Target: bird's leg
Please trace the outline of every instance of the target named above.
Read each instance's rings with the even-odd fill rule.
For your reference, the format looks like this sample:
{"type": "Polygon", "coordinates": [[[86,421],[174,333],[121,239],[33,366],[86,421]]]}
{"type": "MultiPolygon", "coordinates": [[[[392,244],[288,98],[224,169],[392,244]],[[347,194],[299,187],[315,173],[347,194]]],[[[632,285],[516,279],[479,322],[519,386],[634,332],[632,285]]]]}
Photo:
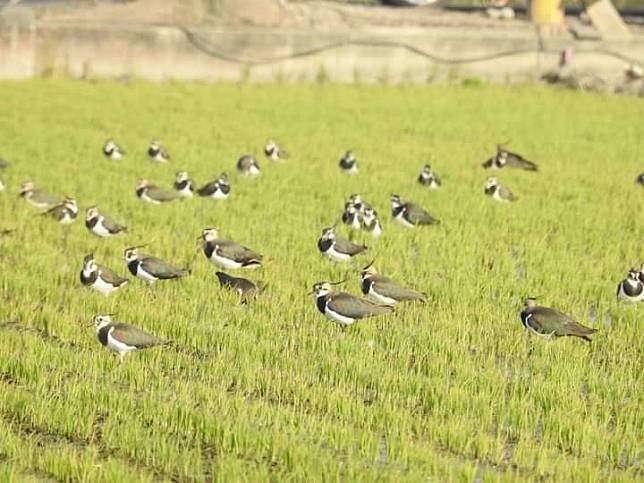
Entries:
{"type": "Polygon", "coordinates": [[[68,226],[63,226],[63,240],[62,238],[63,251],[65,252],[67,251],[67,247],[68,231],[69,230],[68,226]]]}
{"type": "Polygon", "coordinates": [[[151,293],[152,298],[156,300],[156,294],[153,289],[153,282],[148,282],[147,285],[150,295],[151,293]]]}

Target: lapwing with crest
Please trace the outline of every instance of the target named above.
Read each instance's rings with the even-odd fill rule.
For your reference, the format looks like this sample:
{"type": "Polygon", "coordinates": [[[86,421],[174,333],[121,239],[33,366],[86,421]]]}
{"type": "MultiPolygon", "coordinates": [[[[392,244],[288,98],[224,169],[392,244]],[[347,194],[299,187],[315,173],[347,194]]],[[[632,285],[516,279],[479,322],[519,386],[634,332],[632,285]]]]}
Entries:
{"type": "Polygon", "coordinates": [[[93,254],[88,254],[83,261],[83,267],[80,273],[80,280],[82,284],[95,290],[106,296],[110,295],[124,286],[128,283],[128,279],[118,275],[106,267],[97,264],[93,254]]]}
{"type": "Polygon", "coordinates": [[[551,339],[570,336],[580,338],[588,342],[592,341],[591,336],[598,330],[584,326],[568,316],[554,309],[548,307],[538,306],[534,297],[530,297],[525,300],[525,307],[520,315],[521,320],[525,328],[532,334],[537,336],[551,339]]]}
{"type": "Polygon", "coordinates": [[[439,189],[442,185],[442,182],[439,176],[434,172],[432,168],[429,164],[425,164],[422,170],[417,179],[418,183],[423,186],[426,186],[428,189],[433,190],[439,189]]]}
{"type": "Polygon", "coordinates": [[[63,198],[41,190],[36,188],[33,182],[29,181],[23,183],[20,189],[19,195],[25,199],[31,204],[37,208],[43,209],[44,208],[50,208],[63,202],[63,198]]]}
{"type": "Polygon", "coordinates": [[[636,303],[644,301],[644,281],[640,278],[644,278],[643,273],[633,268],[628,273],[627,278],[622,281],[618,284],[616,295],[619,301],[630,303],[636,303]]]}
{"type": "Polygon", "coordinates": [[[219,238],[218,228],[204,228],[199,239],[202,241],[202,249],[204,254],[209,261],[220,268],[227,270],[245,268],[259,268],[262,264],[262,255],[248,248],[230,240],[219,238]]]}
{"type": "Polygon", "coordinates": [[[264,148],[264,152],[267,158],[272,161],[278,161],[286,159],[289,157],[289,153],[278,145],[272,140],[268,140],[264,148]]]}
{"type": "Polygon", "coordinates": [[[118,322],[112,320],[112,315],[97,315],[91,320],[96,330],[97,338],[102,345],[119,355],[121,362],[125,355],[131,352],[152,347],[159,346],[169,345],[170,342],[146,332],[141,329],[129,324],[118,322]]]}
{"type": "Polygon", "coordinates": [[[189,274],[189,270],[185,268],[177,268],[156,257],[139,253],[139,249],[146,245],[129,247],[124,250],[124,259],[131,274],[151,285],[160,280],[178,279],[184,277],[189,274]]]}
{"type": "Polygon", "coordinates": [[[386,276],[379,274],[373,265],[373,261],[360,271],[361,289],[363,293],[373,300],[381,304],[394,305],[400,302],[407,301],[419,301],[423,303],[427,301],[427,296],[423,293],[407,287],[392,279],[386,276]]]}
{"type": "Polygon", "coordinates": [[[86,211],[85,226],[94,235],[101,238],[108,238],[123,232],[127,231],[127,226],[117,223],[108,215],[100,213],[97,207],[93,206],[88,208],[86,211]]]}
{"type": "Polygon", "coordinates": [[[231,192],[231,186],[229,182],[227,173],[224,172],[216,179],[208,183],[197,190],[197,194],[202,197],[208,197],[217,200],[222,200],[228,198],[231,192]]]}
{"type": "Polygon", "coordinates": [[[313,288],[309,295],[315,295],[316,306],[321,313],[344,328],[353,324],[358,320],[375,316],[389,314],[393,312],[394,308],[390,305],[379,304],[367,299],[358,297],[345,292],[338,292],[333,290],[334,286],[344,283],[344,281],[334,282],[322,281],[313,285],[313,288]]]}
{"type": "Polygon", "coordinates": [[[181,197],[186,198],[192,198],[194,194],[194,189],[193,182],[190,178],[188,172],[184,171],[180,171],[176,173],[174,182],[173,187],[181,197]]]}
{"type": "Polygon", "coordinates": [[[330,227],[323,230],[321,236],[318,241],[318,248],[320,252],[329,258],[335,261],[341,262],[349,260],[353,257],[366,251],[368,246],[356,244],[335,233],[335,227],[330,227]]]}
{"type": "Polygon", "coordinates": [[[393,219],[403,226],[410,228],[423,225],[436,225],[440,224],[440,221],[431,215],[422,207],[412,202],[404,202],[397,194],[392,194],[391,197],[392,215],[393,219]]]}
{"type": "Polygon", "coordinates": [[[516,200],[517,198],[512,192],[511,190],[504,185],[495,177],[489,177],[485,182],[484,189],[484,193],[488,196],[497,201],[504,202],[511,202],[516,200]]]}
{"type": "Polygon", "coordinates": [[[102,150],[103,153],[106,158],[113,161],[118,161],[122,159],[126,152],[113,140],[109,138],[104,144],[102,150]]]}
{"type": "Polygon", "coordinates": [[[499,144],[497,147],[497,151],[495,155],[484,162],[482,166],[487,169],[501,169],[505,167],[509,167],[521,169],[529,171],[538,171],[537,164],[526,159],[522,156],[506,149],[503,145],[499,144]]]}
{"type": "Polygon", "coordinates": [[[170,159],[170,155],[162,145],[158,141],[152,140],[150,144],[147,151],[148,156],[151,161],[157,163],[167,163],[170,159]]]}
{"type": "Polygon", "coordinates": [[[238,159],[237,164],[237,170],[241,173],[247,176],[251,177],[255,177],[259,175],[261,171],[259,164],[254,156],[250,155],[244,155],[238,159]]]}
{"type": "Polygon", "coordinates": [[[182,196],[179,192],[166,190],[150,183],[145,179],[139,179],[137,183],[135,191],[138,198],[145,202],[157,205],[171,202],[182,198],[182,196]]]}
{"type": "Polygon", "coordinates": [[[362,220],[362,229],[368,233],[370,233],[372,237],[377,238],[381,236],[382,232],[382,227],[377,213],[371,206],[367,206],[363,211],[362,220]]]}

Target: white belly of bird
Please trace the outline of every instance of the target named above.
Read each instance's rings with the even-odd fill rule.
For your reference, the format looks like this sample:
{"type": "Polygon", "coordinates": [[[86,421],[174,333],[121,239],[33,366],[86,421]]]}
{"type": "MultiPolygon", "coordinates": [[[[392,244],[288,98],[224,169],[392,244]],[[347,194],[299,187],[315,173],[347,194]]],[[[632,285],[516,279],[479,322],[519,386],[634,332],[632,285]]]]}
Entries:
{"type": "Polygon", "coordinates": [[[248,170],[247,172],[249,176],[256,176],[260,174],[260,171],[257,166],[253,165],[251,165],[248,170]]]}
{"type": "Polygon", "coordinates": [[[113,351],[117,352],[122,355],[132,351],[136,350],[136,346],[130,346],[124,343],[119,341],[112,337],[111,333],[114,329],[112,328],[108,334],[107,339],[107,347],[113,351]]]}
{"type": "Polygon", "coordinates": [[[68,225],[72,223],[75,219],[76,218],[72,218],[70,214],[66,212],[63,216],[59,221],[60,224],[64,225],[68,225]]]}
{"type": "Polygon", "coordinates": [[[242,264],[234,260],[223,257],[217,254],[217,249],[216,247],[208,261],[212,263],[221,268],[226,269],[238,269],[242,267],[242,264]]]}
{"type": "Polygon", "coordinates": [[[372,285],[369,290],[368,294],[367,295],[373,300],[379,303],[382,303],[388,305],[394,305],[398,302],[396,300],[383,295],[379,294],[375,292],[372,285]]]}
{"type": "Polygon", "coordinates": [[[167,161],[167,160],[161,153],[157,153],[154,157],[151,158],[152,161],[159,163],[166,163],[167,161]]]}
{"type": "Polygon", "coordinates": [[[501,202],[508,202],[511,200],[501,197],[500,192],[499,190],[495,190],[495,191],[492,197],[494,199],[501,202]]]}
{"type": "Polygon", "coordinates": [[[433,179],[432,179],[428,187],[431,190],[436,190],[440,188],[440,185],[433,179]]]}
{"type": "Polygon", "coordinates": [[[350,169],[347,169],[343,170],[346,174],[350,175],[354,175],[358,173],[358,166],[356,162],[350,169]]]}
{"type": "Polygon", "coordinates": [[[157,281],[158,279],[149,274],[143,270],[142,271],[141,267],[137,267],[137,271],[136,276],[141,279],[147,282],[153,283],[157,281]]]}
{"type": "Polygon", "coordinates": [[[52,205],[48,203],[41,203],[37,201],[33,200],[33,198],[29,197],[27,198],[26,198],[29,203],[37,208],[41,209],[48,208],[52,205]]]}
{"type": "Polygon", "coordinates": [[[111,236],[111,234],[105,227],[102,223],[102,220],[99,220],[91,229],[92,233],[100,237],[107,237],[111,236]]]}
{"type": "Polygon", "coordinates": [[[101,278],[99,272],[99,275],[93,285],[92,283],[92,288],[103,294],[107,296],[118,289],[118,288],[106,282],[101,278]]]}
{"type": "Polygon", "coordinates": [[[331,246],[324,254],[331,259],[335,261],[339,261],[341,262],[349,260],[352,257],[348,254],[339,252],[335,250],[334,245],[331,245],[331,246]]]}
{"type": "Polygon", "coordinates": [[[340,314],[329,309],[327,304],[325,307],[325,315],[330,319],[336,322],[341,325],[346,326],[352,325],[355,321],[355,319],[344,316],[340,314]]]}
{"type": "Polygon", "coordinates": [[[109,159],[116,161],[117,161],[121,160],[123,156],[122,155],[120,152],[115,150],[109,155],[109,159]]]}
{"type": "Polygon", "coordinates": [[[142,200],[149,203],[154,204],[161,204],[161,202],[157,200],[153,199],[148,196],[146,191],[145,191],[141,194],[140,199],[142,200]]]}
{"type": "Polygon", "coordinates": [[[629,303],[637,303],[641,301],[644,301],[644,291],[637,296],[633,297],[628,295],[624,290],[624,285],[622,282],[619,287],[618,299],[621,301],[629,303]]]}
{"type": "Polygon", "coordinates": [[[372,237],[376,238],[380,237],[382,233],[382,229],[380,223],[376,223],[371,231],[371,233],[372,237]]]}
{"type": "Polygon", "coordinates": [[[217,200],[221,200],[226,199],[229,195],[229,193],[224,193],[222,190],[218,189],[216,191],[215,190],[211,196],[210,194],[210,197],[217,200]]]}
{"type": "Polygon", "coordinates": [[[395,218],[396,221],[403,226],[409,228],[415,228],[415,225],[407,221],[403,216],[404,211],[403,213],[402,210],[395,218]]]}

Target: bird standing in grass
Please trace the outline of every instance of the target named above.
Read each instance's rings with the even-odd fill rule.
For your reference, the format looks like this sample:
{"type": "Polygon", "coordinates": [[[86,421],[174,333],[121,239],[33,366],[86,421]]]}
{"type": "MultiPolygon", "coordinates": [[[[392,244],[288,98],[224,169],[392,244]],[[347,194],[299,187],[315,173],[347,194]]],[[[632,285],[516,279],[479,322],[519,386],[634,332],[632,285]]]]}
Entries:
{"type": "Polygon", "coordinates": [[[189,274],[188,270],[184,268],[177,268],[170,265],[161,259],[147,255],[140,255],[138,251],[142,246],[130,247],[124,250],[124,259],[131,274],[151,285],[158,280],[165,280],[181,278],[189,274]]]}
{"type": "Polygon", "coordinates": [[[521,169],[529,171],[537,171],[537,165],[533,162],[526,159],[521,155],[509,151],[499,144],[497,147],[497,153],[482,164],[483,167],[487,169],[501,169],[507,166],[521,169]]]}
{"type": "Polygon", "coordinates": [[[406,287],[388,277],[379,274],[373,265],[373,261],[360,271],[362,293],[366,295],[373,300],[379,303],[390,305],[394,305],[399,302],[408,301],[415,301],[426,302],[427,298],[426,294],[417,291],[406,287]]]}
{"type": "Polygon", "coordinates": [[[344,328],[363,318],[392,313],[394,310],[392,306],[378,304],[366,299],[357,297],[345,292],[335,292],[332,287],[345,282],[328,282],[324,281],[314,284],[312,292],[308,295],[315,295],[316,306],[321,313],[344,328]]]}
{"type": "Polygon", "coordinates": [[[89,207],[86,211],[85,227],[93,234],[101,238],[108,238],[127,230],[126,226],[114,222],[109,216],[99,213],[98,207],[89,207]]]}
{"type": "Polygon", "coordinates": [[[170,344],[170,342],[148,333],[134,326],[124,323],[113,321],[111,315],[97,315],[93,318],[92,322],[95,327],[98,340],[104,346],[118,354],[121,361],[127,353],[156,346],[161,346],[170,344]]]}
{"type": "Polygon", "coordinates": [[[636,179],[636,183],[641,185],[644,186],[644,173],[641,173],[636,179]]]}
{"type": "Polygon", "coordinates": [[[33,182],[27,180],[21,187],[19,195],[28,201],[29,203],[38,208],[49,208],[62,202],[63,200],[61,197],[45,192],[36,188],[33,182]]]}
{"type": "Polygon", "coordinates": [[[335,233],[335,227],[330,227],[323,230],[321,236],[318,241],[318,248],[320,252],[332,260],[341,262],[346,261],[368,249],[366,246],[356,244],[340,236],[335,233]]]}
{"type": "Polygon", "coordinates": [[[72,198],[65,198],[62,202],[40,214],[44,216],[48,216],[56,221],[63,226],[63,246],[66,247],[69,227],[76,219],[79,211],[76,201],[72,198]]]}
{"type": "Polygon", "coordinates": [[[231,186],[228,179],[227,173],[224,172],[215,180],[209,182],[197,190],[197,194],[202,197],[208,197],[217,200],[222,200],[229,197],[231,190],[231,186]]]}
{"type": "Polygon", "coordinates": [[[382,232],[382,228],[377,212],[370,206],[366,206],[363,212],[362,221],[362,227],[364,231],[371,234],[373,238],[377,238],[381,236],[382,232]]]}
{"type": "Polygon", "coordinates": [[[621,301],[631,303],[635,303],[644,301],[644,281],[640,279],[643,274],[636,269],[630,269],[626,278],[618,284],[616,296],[621,301]]]}
{"type": "Polygon", "coordinates": [[[348,150],[342,158],[340,159],[339,164],[340,169],[346,174],[350,175],[354,175],[358,173],[358,162],[351,150],[348,150]]]}
{"type": "Polygon", "coordinates": [[[230,240],[219,238],[218,230],[215,228],[205,228],[199,238],[202,242],[202,248],[205,256],[210,262],[219,267],[226,270],[244,268],[256,268],[261,266],[262,262],[262,255],[248,248],[230,240]]]}
{"type": "Polygon", "coordinates": [[[121,160],[126,152],[122,148],[111,139],[109,139],[104,143],[102,150],[105,157],[110,160],[117,161],[121,160]]]}
{"type": "Polygon", "coordinates": [[[166,163],[171,159],[169,154],[158,141],[153,140],[150,144],[147,151],[148,156],[150,160],[156,163],[166,163]]]}
{"type": "Polygon", "coordinates": [[[536,299],[531,297],[525,300],[525,309],[520,313],[521,320],[525,328],[531,333],[540,337],[553,338],[563,337],[567,336],[578,337],[588,342],[592,341],[590,336],[598,330],[591,328],[582,325],[570,317],[554,309],[536,305],[536,299]]]}
{"type": "Polygon", "coordinates": [[[255,157],[251,155],[244,155],[238,159],[237,164],[237,170],[241,173],[247,176],[251,177],[255,177],[259,175],[261,171],[258,163],[255,157]]]}
{"type": "Polygon", "coordinates": [[[423,168],[417,179],[418,183],[429,188],[431,190],[435,190],[441,188],[442,182],[438,175],[434,172],[429,164],[426,164],[423,168]]]}
{"type": "Polygon", "coordinates": [[[265,288],[265,284],[257,284],[245,278],[233,276],[221,271],[217,271],[216,276],[218,279],[221,286],[228,288],[236,292],[240,297],[243,302],[256,297],[265,288]]]}
{"type": "Polygon", "coordinates": [[[420,225],[436,225],[441,222],[428,213],[425,209],[418,205],[410,202],[403,202],[399,196],[393,193],[391,196],[392,216],[397,222],[403,226],[410,228],[413,228],[420,225]]]}
{"type": "Polygon", "coordinates": [[[273,140],[268,140],[265,146],[264,151],[266,157],[272,161],[277,161],[289,158],[289,153],[276,144],[273,140]]]}
{"type": "Polygon", "coordinates": [[[175,180],[173,185],[174,189],[178,192],[181,197],[186,198],[192,198],[194,194],[194,190],[193,183],[186,171],[181,171],[176,173],[175,180]]]}
{"type": "Polygon", "coordinates": [[[484,193],[488,196],[497,201],[504,202],[511,202],[516,200],[517,198],[506,186],[500,183],[496,177],[489,177],[486,181],[484,187],[484,193]]]}
{"type": "Polygon", "coordinates": [[[106,296],[110,295],[128,283],[127,279],[116,274],[112,271],[105,267],[97,264],[93,254],[89,254],[84,258],[83,267],[80,273],[80,280],[83,285],[90,287],[106,296]]]}
{"type": "Polygon", "coordinates": [[[153,204],[161,204],[171,202],[182,198],[182,195],[176,191],[168,191],[151,184],[145,179],[139,179],[135,190],[137,197],[143,201],[153,204]]]}

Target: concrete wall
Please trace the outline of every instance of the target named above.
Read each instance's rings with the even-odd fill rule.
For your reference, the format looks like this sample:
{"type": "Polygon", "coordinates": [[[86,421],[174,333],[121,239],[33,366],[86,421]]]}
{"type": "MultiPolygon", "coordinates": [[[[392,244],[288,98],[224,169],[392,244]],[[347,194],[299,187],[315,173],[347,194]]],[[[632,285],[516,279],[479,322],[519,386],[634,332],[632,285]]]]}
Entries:
{"type": "Polygon", "coordinates": [[[0,17],[0,78],[23,78],[52,75],[111,78],[137,77],[154,80],[175,79],[217,81],[310,81],[322,78],[340,82],[430,82],[472,77],[498,82],[531,80],[557,65],[560,50],[574,43],[576,67],[600,73],[619,73],[631,60],[644,65],[644,38],[638,37],[629,42],[605,43],[598,41],[575,42],[569,39],[540,40],[536,32],[530,28],[508,29],[436,27],[428,28],[372,28],[330,31],[290,28],[225,28],[197,26],[188,28],[159,25],[100,24],[38,21],[26,14],[0,17]]]}

